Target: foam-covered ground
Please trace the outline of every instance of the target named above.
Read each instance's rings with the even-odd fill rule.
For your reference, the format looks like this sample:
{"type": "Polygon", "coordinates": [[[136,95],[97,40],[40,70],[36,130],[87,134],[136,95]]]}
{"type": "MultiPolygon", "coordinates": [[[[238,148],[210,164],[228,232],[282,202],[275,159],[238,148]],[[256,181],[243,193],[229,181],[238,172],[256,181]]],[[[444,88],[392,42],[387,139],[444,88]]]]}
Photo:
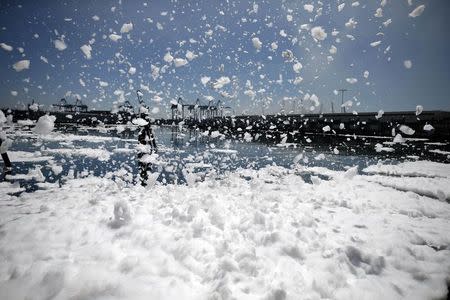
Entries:
{"type": "MultiPolygon", "coordinates": [[[[0,289],[3,299],[398,299],[437,299],[445,297],[450,276],[450,205],[441,194],[431,197],[408,190],[407,183],[402,190],[384,183],[391,177],[384,175],[359,175],[355,168],[346,172],[328,171],[329,181],[314,176],[311,183],[306,183],[299,174],[308,171],[304,166],[294,168],[268,167],[256,171],[247,169],[231,172],[220,179],[212,178],[186,185],[170,185],[152,184],[145,188],[97,177],[67,179],[62,187],[49,185],[35,192],[13,196],[6,193],[20,190],[19,186],[3,182],[0,191],[0,289]]],[[[450,165],[422,162],[392,166],[373,166],[364,171],[382,174],[406,174],[429,180],[442,180],[441,187],[450,186],[450,165]]]]}

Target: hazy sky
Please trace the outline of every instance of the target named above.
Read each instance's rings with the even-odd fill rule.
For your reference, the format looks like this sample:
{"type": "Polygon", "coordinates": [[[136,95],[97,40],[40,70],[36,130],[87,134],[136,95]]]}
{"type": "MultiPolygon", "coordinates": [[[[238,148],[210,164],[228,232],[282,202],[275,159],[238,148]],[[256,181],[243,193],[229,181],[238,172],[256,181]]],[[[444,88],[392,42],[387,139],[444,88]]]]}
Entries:
{"type": "Polygon", "coordinates": [[[36,99],[39,103],[47,105],[58,102],[64,96],[72,103],[78,97],[91,108],[109,109],[125,100],[136,104],[136,90],[141,89],[155,116],[163,115],[172,100],[181,97],[187,102],[193,102],[199,97],[203,103],[220,99],[239,113],[270,113],[282,109],[300,111],[303,102],[303,111],[329,111],[333,100],[336,110],[341,98],[334,93],[337,88],[349,89],[345,98],[350,110],[365,111],[414,110],[419,103],[426,109],[450,109],[450,67],[448,33],[450,0],[427,0],[347,1],[216,1],[212,0],[190,1],[158,1],[154,0],[134,1],[0,1],[0,81],[0,107],[10,107],[36,99]],[[21,60],[29,60],[29,68],[17,72],[12,65],[21,60]],[[420,5],[426,6],[418,17],[410,17],[410,13],[420,5]],[[308,101],[308,94],[317,96],[308,101]],[[286,55],[288,49],[293,56],[286,55]]]}

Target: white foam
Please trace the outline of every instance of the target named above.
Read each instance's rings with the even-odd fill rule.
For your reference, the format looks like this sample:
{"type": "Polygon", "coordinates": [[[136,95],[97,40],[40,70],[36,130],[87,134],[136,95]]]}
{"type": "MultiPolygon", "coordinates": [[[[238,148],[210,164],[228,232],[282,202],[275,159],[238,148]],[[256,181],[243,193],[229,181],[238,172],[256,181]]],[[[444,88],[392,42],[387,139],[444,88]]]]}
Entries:
{"type": "Polygon", "coordinates": [[[121,40],[122,36],[115,34],[110,34],[109,36],[110,40],[115,41],[113,42],[117,42],[120,38],[121,40]]]}
{"type": "Polygon", "coordinates": [[[89,45],[84,45],[80,47],[80,48],[84,55],[86,59],[91,59],[92,57],[91,53],[92,49],[93,48],[89,45]]]}
{"type": "Polygon", "coordinates": [[[0,267],[0,277],[10,279],[0,281],[1,294],[8,299],[37,298],[83,298],[134,299],[211,299],[225,296],[238,299],[358,298],[415,299],[443,298],[447,292],[446,280],[450,266],[449,250],[434,251],[431,247],[439,248],[450,243],[448,232],[450,209],[446,203],[367,180],[352,168],[346,173],[336,172],[336,179],[327,180],[313,179],[318,184],[306,184],[294,171],[278,167],[269,167],[258,171],[246,169],[230,174],[224,179],[208,178],[203,182],[190,181],[189,185],[153,185],[147,189],[139,186],[125,187],[109,179],[99,178],[70,179],[60,188],[45,183],[45,189],[31,194],[24,193],[18,197],[10,197],[0,187],[1,199],[11,204],[1,209],[2,231],[0,246],[6,259],[0,267]],[[416,284],[419,278],[424,284],[416,284]]]}
{"type": "Polygon", "coordinates": [[[409,17],[410,17],[414,18],[419,16],[424,12],[425,6],[426,5],[420,5],[416,7],[409,15],[409,17]]]}
{"type": "Polygon", "coordinates": [[[8,154],[9,157],[12,162],[33,162],[46,161],[50,161],[54,158],[51,156],[45,156],[39,151],[34,152],[18,151],[9,151],[8,154]]]}
{"type": "Polygon", "coordinates": [[[9,52],[13,50],[13,47],[5,43],[0,43],[0,47],[4,50],[9,52]]]}
{"type": "Polygon", "coordinates": [[[66,156],[70,157],[75,156],[85,156],[91,158],[97,159],[100,161],[108,161],[110,158],[111,153],[108,151],[103,149],[81,148],[67,148],[49,149],[49,148],[42,151],[45,154],[57,154],[66,156]]]}
{"type": "Polygon", "coordinates": [[[314,10],[314,5],[310,4],[307,4],[303,5],[304,10],[310,13],[312,13],[314,10]]]}
{"type": "Polygon", "coordinates": [[[425,161],[418,161],[416,162],[405,162],[395,165],[386,165],[382,164],[376,165],[372,165],[364,169],[363,168],[363,172],[374,174],[383,174],[399,176],[412,176],[433,177],[437,177],[450,178],[450,165],[435,162],[425,161]]]}
{"type": "Polygon", "coordinates": [[[20,60],[13,65],[13,69],[18,72],[25,70],[30,68],[30,60],[20,60]]]}
{"type": "Polygon", "coordinates": [[[67,44],[65,42],[63,36],[62,38],[54,40],[54,44],[55,48],[59,50],[60,51],[65,51],[63,50],[67,49],[67,44]]]}
{"type": "Polygon", "coordinates": [[[32,130],[35,133],[42,135],[46,135],[53,131],[54,129],[56,117],[48,115],[44,115],[39,118],[38,121],[35,126],[32,130]]]}
{"type": "Polygon", "coordinates": [[[317,41],[324,41],[327,36],[327,34],[324,29],[320,26],[316,26],[311,29],[311,36],[317,41]]]}
{"type": "Polygon", "coordinates": [[[120,32],[123,33],[129,33],[132,29],[133,31],[133,25],[130,21],[130,23],[124,23],[121,28],[120,32]]]}
{"type": "Polygon", "coordinates": [[[262,43],[258,37],[253,37],[252,39],[252,43],[254,47],[258,50],[260,50],[262,47],[262,43]]]}

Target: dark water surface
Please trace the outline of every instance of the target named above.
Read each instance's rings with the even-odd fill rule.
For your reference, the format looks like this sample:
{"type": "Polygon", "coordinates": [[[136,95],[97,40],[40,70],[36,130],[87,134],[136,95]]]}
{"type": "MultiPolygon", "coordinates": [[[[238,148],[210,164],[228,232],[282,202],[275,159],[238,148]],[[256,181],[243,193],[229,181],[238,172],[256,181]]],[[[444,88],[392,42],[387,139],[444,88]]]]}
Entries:
{"type": "MultiPolygon", "coordinates": [[[[358,165],[360,170],[369,165],[375,164],[381,161],[388,164],[395,164],[399,162],[416,159],[449,162],[449,155],[431,152],[429,150],[449,151],[448,142],[437,143],[429,143],[425,140],[410,140],[402,144],[390,144],[392,138],[382,138],[345,136],[313,135],[305,136],[303,143],[291,144],[270,144],[236,138],[230,140],[224,136],[214,137],[197,131],[165,126],[154,128],[158,149],[157,165],[152,165],[151,171],[155,180],[165,184],[177,183],[182,184],[186,183],[188,174],[196,174],[200,179],[206,176],[226,176],[227,172],[241,169],[256,169],[271,165],[291,168],[297,163],[310,167],[325,167],[332,170],[343,170],[347,167],[358,165]],[[380,153],[375,150],[376,144],[380,144],[377,148],[384,147],[380,153]]],[[[57,129],[57,132],[85,137],[89,138],[51,141],[34,137],[16,136],[11,151],[23,151],[30,152],[41,151],[42,155],[47,156],[46,149],[78,149],[85,148],[106,150],[111,153],[110,160],[102,161],[84,156],[52,154],[54,163],[63,167],[63,171],[58,175],[53,174],[48,161],[32,162],[14,162],[13,176],[5,178],[12,182],[17,181],[29,191],[37,190],[36,180],[20,179],[20,174],[27,174],[32,169],[39,167],[47,182],[54,183],[63,181],[68,174],[76,178],[90,175],[99,176],[115,177],[128,184],[139,183],[137,153],[134,149],[137,144],[138,128],[129,128],[119,133],[113,128],[89,128],[68,126],[57,129]],[[105,137],[100,141],[88,141],[90,137],[105,137]]],[[[308,182],[310,174],[300,174],[308,182]]]]}

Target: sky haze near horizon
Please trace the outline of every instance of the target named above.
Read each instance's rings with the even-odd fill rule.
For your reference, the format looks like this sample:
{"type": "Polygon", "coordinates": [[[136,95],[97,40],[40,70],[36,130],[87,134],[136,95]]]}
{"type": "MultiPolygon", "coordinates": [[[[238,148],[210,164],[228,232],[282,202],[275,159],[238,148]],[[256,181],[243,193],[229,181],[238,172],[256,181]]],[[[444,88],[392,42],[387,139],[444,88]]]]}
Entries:
{"type": "Polygon", "coordinates": [[[78,97],[92,109],[112,109],[127,100],[137,106],[136,90],[141,89],[154,117],[165,116],[171,102],[181,97],[189,104],[200,98],[203,103],[220,100],[239,114],[263,114],[283,111],[290,112],[329,112],[333,101],[335,111],[339,111],[340,97],[335,90],[342,88],[348,89],[345,99],[348,111],[413,110],[420,104],[426,110],[450,110],[450,77],[449,42],[445,35],[450,23],[445,13],[449,10],[450,4],[447,0],[393,1],[192,1],[115,1],[83,1],[2,1],[0,5],[0,60],[1,72],[0,107],[14,107],[21,103],[28,104],[33,99],[42,104],[49,105],[64,97],[71,103],[78,97]],[[29,67],[19,71],[14,69],[14,64],[22,60],[29,61],[29,67]],[[422,5],[425,9],[415,17],[409,15],[422,5]]]}

